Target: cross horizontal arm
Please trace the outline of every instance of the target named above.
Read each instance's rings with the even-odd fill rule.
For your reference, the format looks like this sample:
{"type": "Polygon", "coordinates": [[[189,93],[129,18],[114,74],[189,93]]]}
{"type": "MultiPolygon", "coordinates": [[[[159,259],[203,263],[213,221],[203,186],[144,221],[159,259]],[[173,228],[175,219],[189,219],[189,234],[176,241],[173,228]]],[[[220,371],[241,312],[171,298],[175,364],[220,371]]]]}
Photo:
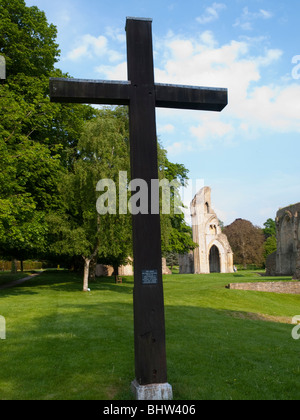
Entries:
{"type": "Polygon", "coordinates": [[[97,81],[76,79],[56,78],[50,78],[50,97],[52,102],[63,102],[78,103],[112,105],[129,105],[130,93],[130,82],[101,81],[97,81]]]}
{"type": "MultiPolygon", "coordinates": [[[[75,79],[57,78],[50,78],[50,96],[52,102],[61,102],[112,105],[129,105],[131,93],[131,82],[105,81],[99,81],[75,79]]],[[[217,88],[196,87],[175,85],[159,84],[155,84],[156,107],[214,111],[222,111],[228,103],[228,93],[227,89],[217,88]]]]}
{"type": "Polygon", "coordinates": [[[196,87],[175,85],[157,84],[155,85],[156,99],[156,107],[188,109],[193,110],[221,111],[228,105],[228,93],[227,89],[217,88],[196,87]]]}

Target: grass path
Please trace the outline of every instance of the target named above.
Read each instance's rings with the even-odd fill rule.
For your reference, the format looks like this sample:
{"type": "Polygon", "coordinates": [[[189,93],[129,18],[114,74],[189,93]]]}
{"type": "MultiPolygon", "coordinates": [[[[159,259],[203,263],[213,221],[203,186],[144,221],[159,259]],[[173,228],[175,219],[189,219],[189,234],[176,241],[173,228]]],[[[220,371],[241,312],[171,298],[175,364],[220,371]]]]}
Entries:
{"type": "MultiPolygon", "coordinates": [[[[133,330],[133,315],[132,304],[133,280],[129,277],[121,284],[115,285],[112,279],[100,279],[90,285],[91,293],[81,293],[82,281],[80,276],[67,272],[46,272],[17,287],[0,291],[0,314],[6,318],[6,340],[0,340],[0,399],[48,399],[106,399],[131,399],[130,384],[134,377],[133,330]]],[[[300,314],[300,295],[284,295],[224,289],[228,283],[260,280],[255,273],[246,272],[235,275],[215,275],[203,276],[181,275],[167,276],[164,281],[168,370],[169,381],[172,385],[175,399],[215,400],[220,399],[300,399],[300,342],[292,339],[291,334],[293,326],[288,324],[294,316],[300,314]]]]}
{"type": "Polygon", "coordinates": [[[32,279],[32,278],[37,276],[40,274],[31,274],[27,276],[26,275],[25,273],[22,273],[22,276],[18,275],[12,275],[10,279],[8,275],[7,274],[5,278],[3,275],[2,281],[2,285],[0,282],[0,290],[2,290],[20,285],[27,281],[32,279]]]}

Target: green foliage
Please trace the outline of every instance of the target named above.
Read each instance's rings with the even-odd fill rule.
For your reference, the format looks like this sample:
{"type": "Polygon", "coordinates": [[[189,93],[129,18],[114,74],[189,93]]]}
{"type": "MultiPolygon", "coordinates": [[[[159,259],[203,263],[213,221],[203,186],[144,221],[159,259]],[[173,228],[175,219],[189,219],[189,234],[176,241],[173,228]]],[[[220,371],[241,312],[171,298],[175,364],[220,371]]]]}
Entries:
{"type": "Polygon", "coordinates": [[[10,197],[9,199],[0,199],[0,255],[13,258],[17,257],[22,260],[30,256],[45,252],[46,248],[46,242],[45,238],[47,233],[47,227],[44,222],[44,212],[36,211],[36,207],[32,199],[29,195],[24,194],[10,197]]]}
{"type": "Polygon", "coordinates": [[[277,241],[275,236],[269,236],[266,240],[264,244],[264,257],[267,258],[270,254],[274,253],[277,249],[277,241]]]}
{"type": "MultiPolygon", "coordinates": [[[[102,260],[123,262],[131,253],[131,218],[122,215],[112,218],[109,214],[99,219],[95,206],[98,196],[94,187],[100,179],[109,178],[118,183],[119,169],[130,173],[129,164],[128,117],[126,108],[118,107],[97,112],[89,106],[74,104],[61,104],[49,103],[49,77],[66,77],[60,70],[54,68],[60,53],[56,40],[57,31],[54,25],[48,24],[45,14],[35,6],[28,8],[23,0],[2,0],[0,6],[0,54],[5,57],[7,64],[7,79],[0,87],[0,208],[0,248],[4,258],[13,256],[20,259],[33,253],[53,253],[63,255],[92,255],[96,248],[102,260]]],[[[172,251],[183,253],[194,247],[190,230],[183,218],[173,215],[161,215],[163,252],[172,251]]],[[[159,145],[158,152],[159,178],[177,179],[182,186],[186,183],[188,171],[183,165],[169,161],[165,150],[159,145]]],[[[172,191],[172,204],[179,199],[178,188],[172,191]]]]}
{"type": "Polygon", "coordinates": [[[169,253],[175,252],[178,254],[184,254],[194,249],[199,245],[193,242],[192,235],[192,230],[190,226],[188,226],[184,219],[184,215],[174,215],[170,220],[170,226],[171,226],[168,240],[166,243],[162,241],[162,247],[163,255],[167,255],[169,253]]]}
{"type": "MultiPolygon", "coordinates": [[[[96,190],[97,183],[102,179],[108,179],[113,180],[116,186],[117,198],[116,207],[119,208],[119,171],[127,171],[128,181],[130,177],[128,118],[127,108],[118,107],[114,109],[105,109],[97,112],[97,117],[85,124],[78,146],[77,155],[73,171],[67,174],[61,183],[61,192],[65,210],[65,216],[64,227],[77,232],[79,228],[82,236],[81,247],[86,249],[79,254],[87,256],[91,255],[96,248],[99,260],[103,263],[116,266],[125,264],[129,256],[132,256],[131,214],[122,215],[117,211],[116,215],[109,214],[98,216],[96,209],[96,201],[100,195],[96,190]]],[[[185,253],[192,249],[196,246],[192,240],[191,228],[185,223],[183,215],[172,215],[161,215],[162,245],[163,254],[170,252],[185,253]]],[[[159,145],[158,149],[159,179],[167,176],[170,181],[177,177],[183,185],[187,178],[187,171],[183,165],[170,163],[167,158],[166,151],[159,145]]],[[[67,254],[74,253],[78,246],[62,246],[62,242],[57,242],[53,247],[61,252],[65,249],[67,254]]],[[[176,188],[172,194],[172,201],[178,193],[176,188]]],[[[129,190],[126,197],[130,198],[129,190]]],[[[64,237],[68,237],[65,230],[64,237]]],[[[69,236],[66,242],[71,240],[69,236]]]]}
{"type": "Polygon", "coordinates": [[[7,80],[0,87],[0,247],[3,258],[22,258],[47,252],[48,229],[45,216],[60,207],[60,199],[57,186],[61,181],[61,174],[75,163],[76,156],[76,148],[84,120],[92,119],[93,113],[92,108],[80,105],[63,105],[50,103],[49,94],[49,76],[64,76],[60,71],[54,69],[59,53],[56,37],[56,27],[48,24],[44,13],[36,7],[27,7],[23,0],[2,0],[0,6],[0,54],[6,58],[7,68],[7,80]]]}
{"type": "Polygon", "coordinates": [[[119,171],[129,171],[129,149],[127,130],[128,120],[122,109],[113,110],[107,109],[98,112],[98,117],[85,124],[78,146],[77,159],[74,164],[74,169],[63,177],[60,188],[64,210],[64,214],[54,217],[62,217],[64,221],[59,223],[54,220],[52,233],[59,239],[53,243],[52,251],[64,254],[89,257],[96,251],[97,256],[107,262],[118,261],[120,266],[132,254],[131,245],[131,215],[98,215],[96,207],[96,203],[100,194],[96,190],[97,183],[102,179],[112,179],[118,186],[119,180],[119,171]]]}
{"type": "Polygon", "coordinates": [[[59,53],[58,46],[55,41],[57,33],[55,25],[48,25],[46,17],[44,12],[39,10],[36,6],[31,7],[27,7],[24,0],[1,0],[0,7],[0,37],[1,41],[0,48],[0,54],[5,55],[7,66],[7,73],[10,75],[29,74],[35,77],[39,77],[43,75],[49,76],[55,64],[58,60],[59,53]]]}
{"type": "Polygon", "coordinates": [[[265,229],[264,227],[263,231],[266,238],[273,236],[276,237],[276,223],[273,219],[269,218],[264,224],[265,229]]]}
{"type": "MultiPolygon", "coordinates": [[[[184,214],[174,214],[174,202],[178,203],[183,208],[179,193],[179,188],[171,189],[171,214],[167,215],[161,214],[162,247],[162,252],[164,256],[166,256],[171,253],[184,254],[196,248],[197,246],[192,239],[192,228],[185,223],[184,214]]],[[[188,169],[186,169],[184,165],[170,162],[167,157],[167,152],[158,142],[158,156],[159,178],[160,179],[166,178],[170,182],[174,180],[178,180],[178,188],[180,185],[185,186],[188,180],[188,169]]]]}
{"type": "Polygon", "coordinates": [[[269,218],[264,224],[265,228],[263,230],[266,239],[264,245],[264,255],[265,259],[271,254],[275,252],[277,249],[276,227],[276,223],[273,219],[269,218]]]}
{"type": "Polygon", "coordinates": [[[46,212],[59,206],[57,187],[57,181],[61,168],[59,160],[51,156],[49,150],[41,144],[25,139],[18,144],[11,146],[0,139],[0,165],[1,169],[0,176],[0,254],[7,258],[17,258],[22,260],[31,256],[35,257],[46,252],[47,248],[46,236],[48,231],[45,219],[46,212]]]}

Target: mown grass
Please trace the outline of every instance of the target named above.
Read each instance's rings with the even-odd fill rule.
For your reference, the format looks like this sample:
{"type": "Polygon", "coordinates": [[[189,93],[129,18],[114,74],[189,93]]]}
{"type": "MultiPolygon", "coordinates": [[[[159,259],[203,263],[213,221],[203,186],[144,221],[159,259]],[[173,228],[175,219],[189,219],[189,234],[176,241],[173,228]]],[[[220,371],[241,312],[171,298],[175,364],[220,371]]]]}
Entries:
{"type": "Polygon", "coordinates": [[[24,272],[13,273],[9,272],[0,272],[0,286],[13,282],[13,281],[22,279],[30,275],[31,273],[32,272],[24,272]]]}
{"type": "MultiPolygon", "coordinates": [[[[134,378],[133,330],[133,310],[132,306],[133,278],[125,278],[123,284],[114,284],[113,279],[102,278],[90,284],[91,293],[82,293],[82,277],[68,272],[46,272],[18,287],[0,291],[0,314],[6,318],[6,340],[0,340],[0,399],[26,400],[92,399],[106,400],[115,399],[132,399],[130,383],[134,378]]],[[[300,341],[293,340],[291,334],[293,326],[288,324],[294,316],[300,314],[300,296],[224,289],[227,283],[262,280],[253,272],[244,272],[233,275],[180,275],[166,276],[164,281],[168,372],[168,379],[173,387],[174,399],[181,400],[258,399],[300,399],[300,341]]]]}

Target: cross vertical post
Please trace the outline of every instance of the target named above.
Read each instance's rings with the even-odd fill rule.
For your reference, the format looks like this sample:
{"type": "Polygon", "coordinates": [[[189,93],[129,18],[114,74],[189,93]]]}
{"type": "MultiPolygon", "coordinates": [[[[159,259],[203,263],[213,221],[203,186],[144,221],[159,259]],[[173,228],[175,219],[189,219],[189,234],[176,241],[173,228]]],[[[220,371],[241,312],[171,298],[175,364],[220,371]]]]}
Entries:
{"type": "Polygon", "coordinates": [[[131,174],[132,179],[144,179],[148,186],[148,214],[141,214],[133,215],[134,278],[135,369],[137,383],[141,385],[167,382],[167,375],[165,341],[165,327],[162,276],[161,242],[160,219],[159,214],[151,214],[151,181],[158,178],[157,146],[155,105],[155,93],[152,40],[152,20],[147,19],[139,20],[128,18],[126,28],[127,36],[128,78],[131,83],[130,110],[130,140],[131,174]]]}
{"type": "Polygon", "coordinates": [[[50,97],[52,102],[63,102],[93,104],[124,105],[129,106],[130,146],[131,176],[132,180],[140,179],[146,182],[148,189],[148,214],[133,214],[134,299],[135,379],[132,385],[138,399],[172,399],[172,388],[167,382],[167,373],[165,335],[165,323],[162,272],[160,217],[157,210],[153,211],[152,180],[158,180],[157,144],[155,107],[189,109],[205,111],[222,111],[228,103],[227,89],[159,84],[155,84],[154,79],[152,36],[152,19],[127,18],[126,28],[127,36],[127,49],[128,81],[102,81],[54,78],[50,78],[50,97]]]}

